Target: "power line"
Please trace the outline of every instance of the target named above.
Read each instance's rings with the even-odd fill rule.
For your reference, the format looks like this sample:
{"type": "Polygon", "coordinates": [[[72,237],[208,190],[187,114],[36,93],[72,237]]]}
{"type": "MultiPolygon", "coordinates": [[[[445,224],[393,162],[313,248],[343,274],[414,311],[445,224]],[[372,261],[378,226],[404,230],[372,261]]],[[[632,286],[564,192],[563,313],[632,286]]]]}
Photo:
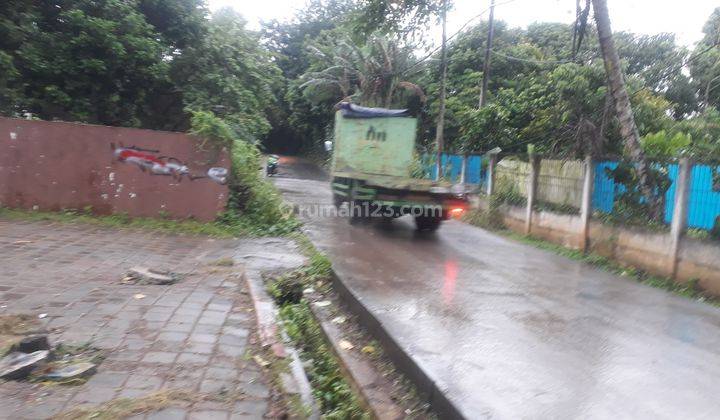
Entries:
{"type": "Polygon", "coordinates": [[[538,64],[563,64],[572,63],[574,60],[539,60],[526,58],[522,58],[502,53],[493,49],[491,52],[496,55],[510,60],[517,61],[533,63],[538,64]]]}
{"type": "MultiPolygon", "coordinates": [[[[476,15],[468,20],[455,32],[447,38],[447,42],[449,42],[457,36],[472,22],[477,19],[481,17],[491,9],[487,8],[480,13],[476,15]]],[[[403,73],[408,72],[429,59],[441,48],[440,46],[435,48],[426,55],[411,66],[406,69],[403,73]]],[[[503,2],[495,4],[494,7],[505,5],[519,0],[508,0],[503,2]]]]}

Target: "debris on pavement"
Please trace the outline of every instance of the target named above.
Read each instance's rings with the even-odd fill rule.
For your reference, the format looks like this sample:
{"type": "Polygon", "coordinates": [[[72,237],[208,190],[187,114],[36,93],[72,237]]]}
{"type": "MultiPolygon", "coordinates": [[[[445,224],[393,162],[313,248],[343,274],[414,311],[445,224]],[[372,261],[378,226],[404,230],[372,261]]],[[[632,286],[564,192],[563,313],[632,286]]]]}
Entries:
{"type": "MultiPolygon", "coordinates": [[[[158,414],[167,418],[192,418],[210,414],[211,418],[275,418],[265,413],[282,413],[287,407],[271,370],[260,366],[276,359],[259,345],[255,328],[255,313],[247,291],[244,268],[239,262],[230,267],[212,266],[211,262],[249,246],[258,248],[251,239],[218,239],[212,243],[203,235],[179,236],[119,229],[109,236],[107,228],[83,224],[4,224],[0,217],[0,229],[11,241],[31,235],[24,231],[30,226],[39,238],[29,252],[18,245],[8,257],[14,275],[3,279],[0,295],[5,294],[8,309],[0,309],[2,313],[26,314],[27,320],[20,319],[22,334],[9,336],[0,356],[26,335],[24,331],[47,330],[51,352],[47,362],[19,381],[0,380],[0,418],[120,418],[158,414]],[[181,276],[174,285],[145,285],[120,283],[132,267],[168,270],[181,276]],[[47,319],[38,319],[39,313],[47,313],[47,319]],[[251,357],[256,354],[262,356],[258,363],[251,357]],[[160,317],[170,318],[165,322],[154,321],[160,317]]],[[[242,261],[259,268],[265,268],[265,260],[242,261]]],[[[289,239],[284,239],[283,253],[295,248],[289,239]]],[[[0,344],[5,341],[0,315],[0,344]]]]}
{"type": "Polygon", "coordinates": [[[166,285],[173,284],[180,280],[180,275],[171,272],[167,270],[161,270],[144,267],[132,267],[120,282],[124,284],[145,285],[166,285]]]}
{"type": "Polygon", "coordinates": [[[331,305],[331,302],[327,300],[323,301],[320,301],[314,302],[314,305],[321,308],[323,307],[327,307],[327,306],[331,305]]]}
{"type": "Polygon", "coordinates": [[[41,350],[31,353],[13,352],[7,355],[0,360],[0,379],[12,380],[23,379],[30,375],[31,372],[45,363],[49,356],[49,350],[41,350]]]}
{"type": "Polygon", "coordinates": [[[14,314],[12,315],[0,315],[0,356],[13,351],[17,351],[17,346],[19,342],[29,335],[40,334],[44,332],[43,326],[36,316],[28,314],[14,314]]]}
{"type": "Polygon", "coordinates": [[[348,341],[343,339],[341,340],[339,340],[338,344],[341,349],[346,350],[350,350],[354,348],[354,345],[348,341]]]}
{"type": "Polygon", "coordinates": [[[265,367],[269,365],[271,363],[267,361],[260,356],[258,355],[256,355],[252,357],[256,363],[262,367],[265,367]]]}
{"type": "Polygon", "coordinates": [[[96,369],[96,365],[88,362],[81,362],[67,365],[53,370],[43,375],[43,379],[58,381],[64,381],[89,376],[95,373],[96,369]]]}
{"type": "Polygon", "coordinates": [[[39,320],[40,319],[43,319],[47,317],[48,314],[46,313],[42,313],[38,315],[39,320]]]}
{"type": "Polygon", "coordinates": [[[48,340],[47,335],[36,334],[24,337],[17,343],[12,346],[10,351],[12,352],[31,353],[42,350],[50,350],[50,345],[48,340]]]}
{"type": "Polygon", "coordinates": [[[376,350],[374,346],[370,345],[365,345],[361,350],[362,353],[366,354],[371,355],[375,354],[376,350]]]}
{"type": "Polygon", "coordinates": [[[331,320],[332,323],[337,324],[341,324],[345,322],[346,321],[346,317],[342,316],[337,316],[331,320]]]}
{"type": "Polygon", "coordinates": [[[95,373],[96,365],[104,359],[104,352],[88,345],[76,346],[65,345],[61,343],[53,348],[46,334],[41,330],[39,320],[29,315],[7,315],[0,317],[0,342],[3,356],[0,360],[0,378],[7,380],[47,380],[62,381],[83,378],[95,373]]]}

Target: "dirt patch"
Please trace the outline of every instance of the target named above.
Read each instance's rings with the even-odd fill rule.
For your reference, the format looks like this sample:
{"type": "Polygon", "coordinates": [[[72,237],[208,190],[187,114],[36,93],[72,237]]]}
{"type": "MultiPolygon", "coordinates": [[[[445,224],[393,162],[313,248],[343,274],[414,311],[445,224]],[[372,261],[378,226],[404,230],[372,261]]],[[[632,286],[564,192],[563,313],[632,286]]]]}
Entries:
{"type": "Polygon", "coordinates": [[[26,314],[15,314],[11,315],[0,315],[0,356],[5,354],[15,345],[28,335],[37,334],[44,332],[42,324],[35,316],[26,314]]]}

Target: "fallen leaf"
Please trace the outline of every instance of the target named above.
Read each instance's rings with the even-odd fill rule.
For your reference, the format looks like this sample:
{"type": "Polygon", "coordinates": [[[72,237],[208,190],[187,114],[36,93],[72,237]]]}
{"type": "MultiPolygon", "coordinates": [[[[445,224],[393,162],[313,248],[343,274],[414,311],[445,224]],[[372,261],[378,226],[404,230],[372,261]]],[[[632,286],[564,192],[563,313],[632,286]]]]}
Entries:
{"type": "Polygon", "coordinates": [[[347,319],[343,316],[339,316],[332,319],[331,322],[337,324],[341,324],[345,322],[346,320],[347,319]]]}
{"type": "Polygon", "coordinates": [[[322,301],[314,302],[314,305],[318,307],[326,307],[330,305],[331,303],[330,301],[324,300],[326,301],[322,301]]]}
{"type": "Polygon", "coordinates": [[[265,367],[269,365],[270,363],[262,358],[262,357],[258,355],[254,355],[253,358],[257,364],[263,367],[265,367]]]}
{"type": "Polygon", "coordinates": [[[376,350],[374,346],[368,345],[366,346],[364,346],[361,350],[362,353],[366,354],[370,354],[370,355],[374,354],[376,350]]]}
{"type": "Polygon", "coordinates": [[[134,297],[132,298],[137,299],[142,299],[146,297],[146,295],[139,293],[132,296],[134,297]]]}
{"type": "Polygon", "coordinates": [[[354,348],[354,345],[348,341],[343,339],[338,342],[339,347],[344,350],[349,350],[354,348]]]}

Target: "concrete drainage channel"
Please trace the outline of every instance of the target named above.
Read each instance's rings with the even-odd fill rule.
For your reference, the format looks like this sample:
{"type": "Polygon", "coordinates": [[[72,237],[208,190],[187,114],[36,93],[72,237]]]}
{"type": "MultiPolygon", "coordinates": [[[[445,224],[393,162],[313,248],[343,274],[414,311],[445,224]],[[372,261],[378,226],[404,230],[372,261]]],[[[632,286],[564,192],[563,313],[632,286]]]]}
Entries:
{"type": "Polygon", "coordinates": [[[413,383],[419,394],[424,396],[438,417],[444,419],[464,419],[461,413],[442,391],[434,380],[413,361],[411,356],[407,353],[403,349],[387,331],[382,324],[352,291],[347,288],[341,279],[342,275],[333,270],[332,281],[334,289],[351,312],[358,317],[359,323],[374,337],[380,342],[387,355],[401,373],[413,383]]]}
{"type": "Polygon", "coordinates": [[[290,345],[287,336],[278,328],[280,321],[277,316],[278,311],[272,299],[265,290],[261,274],[257,272],[246,272],[245,277],[253,302],[256,314],[258,334],[260,338],[260,343],[262,347],[269,350],[273,357],[288,361],[288,368],[283,372],[279,372],[278,377],[282,390],[290,399],[291,404],[301,403],[301,407],[294,407],[295,411],[306,414],[311,419],[318,419],[320,415],[319,407],[312,394],[312,389],[296,349],[290,345]]]}
{"type": "Polygon", "coordinates": [[[268,358],[272,358],[281,369],[275,372],[276,379],[294,407],[294,414],[315,418],[327,415],[333,404],[327,401],[327,393],[337,392],[341,394],[342,406],[330,414],[347,418],[368,418],[389,419],[412,418],[435,418],[426,402],[428,394],[421,394],[397,371],[384,352],[382,347],[357,325],[354,318],[343,309],[338,294],[331,290],[317,291],[315,287],[305,285],[296,298],[303,304],[295,303],[291,309],[286,305],[279,306],[268,291],[267,278],[280,277],[293,271],[285,269],[263,279],[263,272],[247,269],[245,277],[255,307],[259,335],[263,348],[268,350],[268,358]],[[317,329],[321,338],[306,338],[291,340],[282,325],[287,325],[297,336],[298,324],[306,328],[317,329]],[[340,377],[343,384],[333,384],[332,390],[312,388],[313,382],[326,386],[327,382],[334,381],[333,375],[340,377]],[[298,321],[289,319],[287,313],[308,314],[307,318],[298,321]],[[355,405],[347,400],[358,401],[355,405]],[[318,395],[326,400],[317,400],[318,395]],[[328,368],[329,364],[337,367],[328,368]]]}

